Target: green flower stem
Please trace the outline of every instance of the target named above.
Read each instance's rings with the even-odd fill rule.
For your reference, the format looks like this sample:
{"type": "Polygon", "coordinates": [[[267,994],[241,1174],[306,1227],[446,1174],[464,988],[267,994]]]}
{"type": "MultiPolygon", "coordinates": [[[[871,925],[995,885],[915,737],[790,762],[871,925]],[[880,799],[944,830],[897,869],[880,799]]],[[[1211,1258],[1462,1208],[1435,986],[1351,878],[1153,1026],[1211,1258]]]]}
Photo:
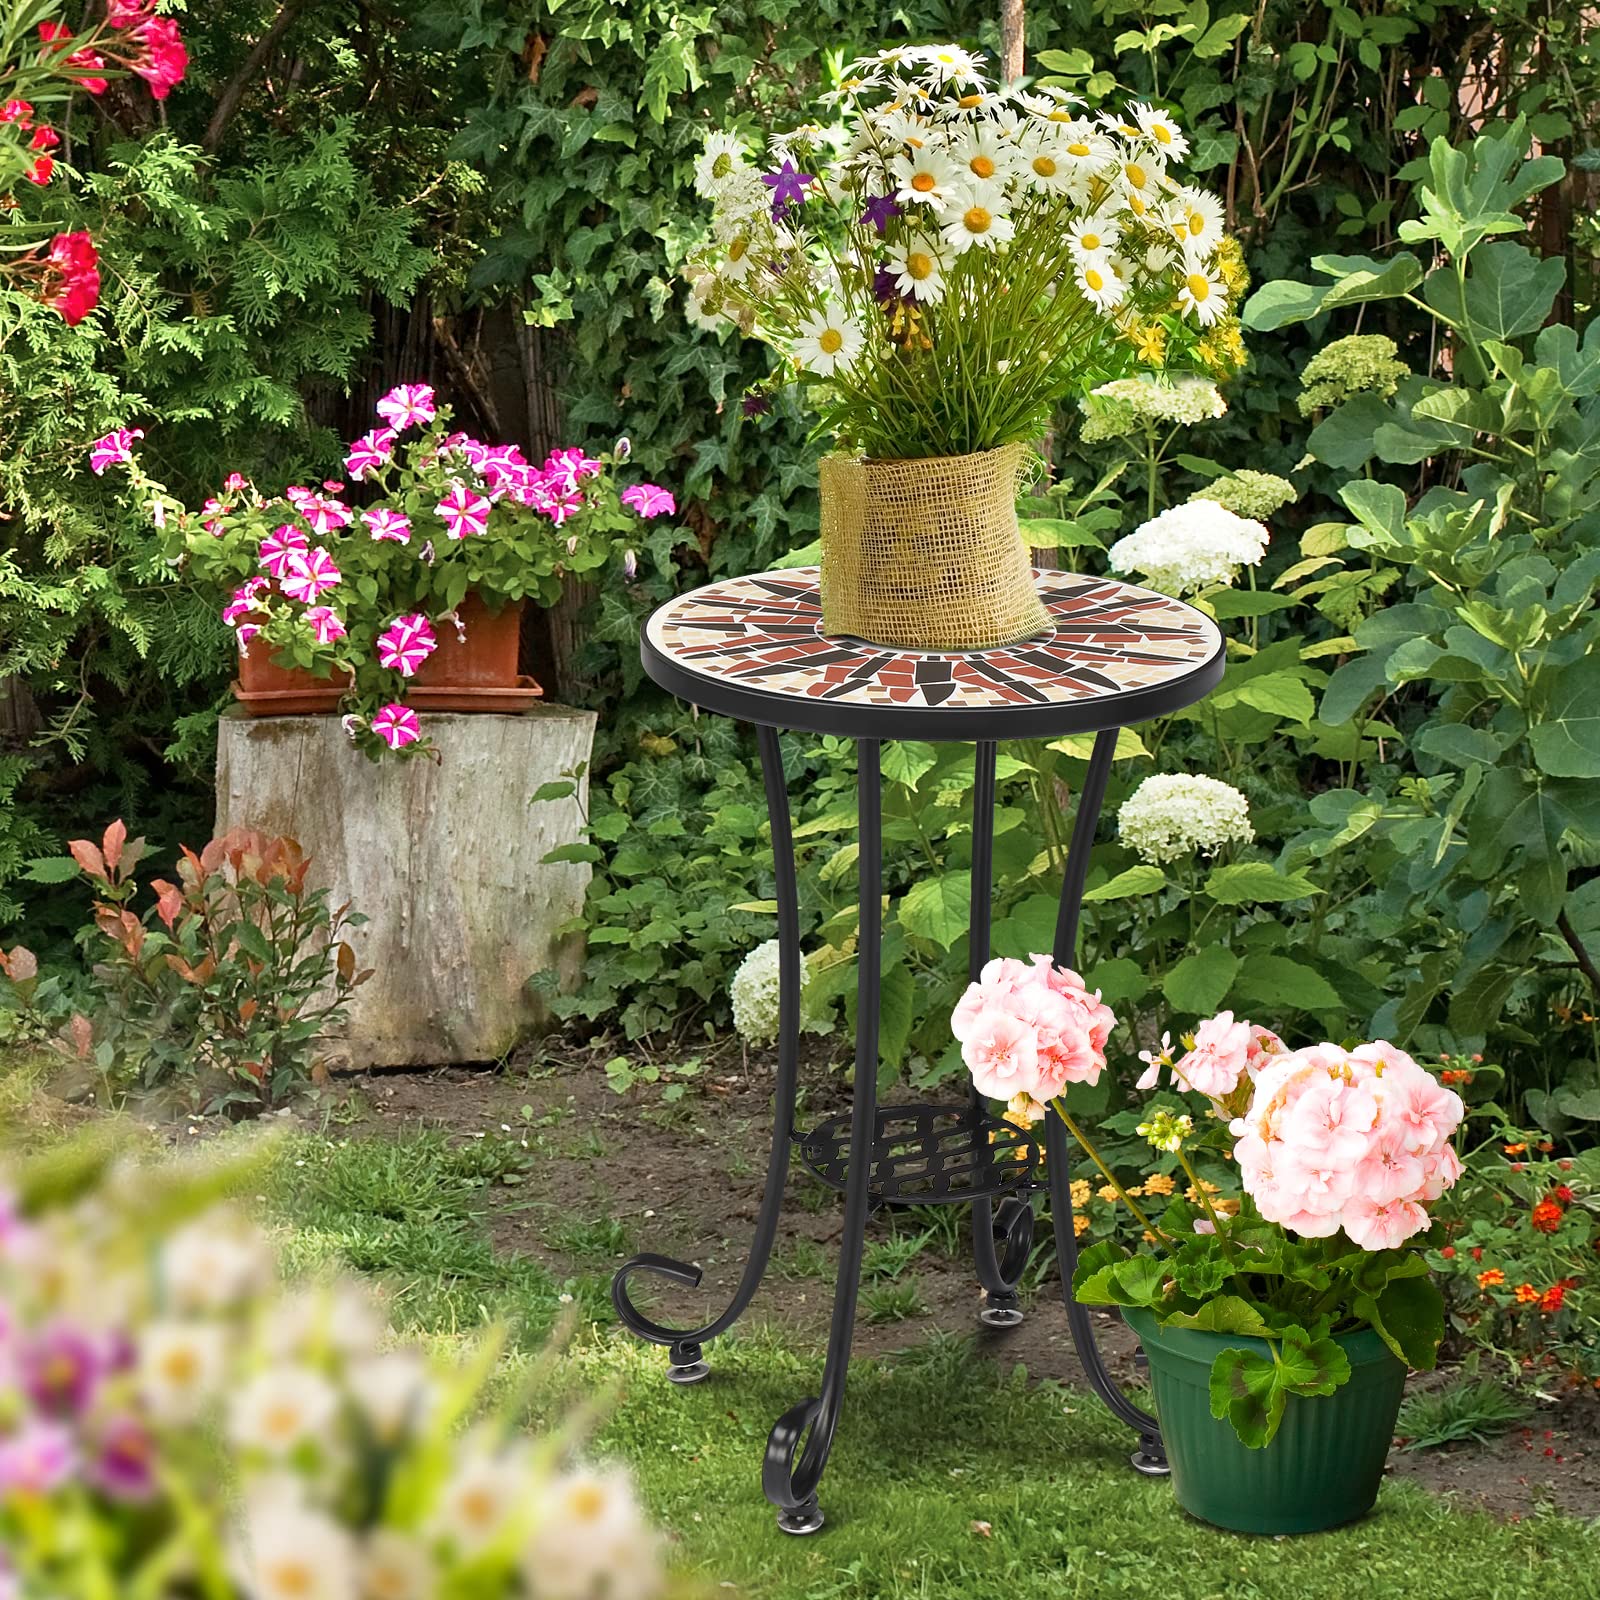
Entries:
{"type": "Polygon", "coordinates": [[[1068,1112],[1059,1096],[1050,1103],[1064,1124],[1129,1210],[1146,1230],[1159,1240],[1170,1238],[1153,1223],[1137,1205],[1068,1112]]]}
{"type": "Polygon", "coordinates": [[[1223,1254],[1234,1277],[1242,1279],[1244,1275],[1233,1252],[1232,1245],[1222,1221],[1197,1173],[1180,1147],[1175,1153],[1214,1229],[1223,1254]]]}

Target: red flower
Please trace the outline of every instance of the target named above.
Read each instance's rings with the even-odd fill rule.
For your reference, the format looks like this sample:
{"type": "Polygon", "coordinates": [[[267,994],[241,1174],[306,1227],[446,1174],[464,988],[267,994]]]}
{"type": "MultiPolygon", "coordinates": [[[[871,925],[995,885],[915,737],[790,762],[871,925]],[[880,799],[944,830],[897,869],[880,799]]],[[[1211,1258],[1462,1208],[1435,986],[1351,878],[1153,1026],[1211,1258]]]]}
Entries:
{"type": "Polygon", "coordinates": [[[41,125],[35,129],[28,146],[33,150],[42,151],[51,149],[61,144],[59,135],[52,127],[41,125]]]}
{"type": "Polygon", "coordinates": [[[66,48],[67,44],[74,36],[73,31],[64,24],[48,19],[38,25],[39,38],[46,44],[53,44],[58,51],[66,48]]]}
{"type": "Polygon", "coordinates": [[[1483,1251],[1482,1247],[1473,1247],[1471,1250],[1471,1255],[1474,1261],[1481,1261],[1483,1256],[1483,1251]]]}
{"type": "Polygon", "coordinates": [[[1541,1311],[1552,1313],[1560,1311],[1563,1307],[1566,1290],[1564,1286],[1558,1283],[1545,1290],[1539,1301],[1541,1311]]]}
{"type": "Polygon", "coordinates": [[[97,252],[89,232],[57,234],[52,243],[49,254],[49,263],[58,280],[50,301],[70,326],[78,325],[98,303],[100,284],[97,252]]]}
{"type": "Polygon", "coordinates": [[[1453,1259],[1456,1254],[1455,1246],[1444,1246],[1439,1253],[1443,1259],[1453,1259]]]}
{"type": "Polygon", "coordinates": [[[39,186],[48,184],[53,173],[54,159],[47,154],[39,156],[26,174],[27,181],[39,186]]]}
{"type": "Polygon", "coordinates": [[[18,123],[24,130],[32,125],[33,106],[27,101],[17,98],[10,98],[0,105],[0,123],[18,123]]]}
{"type": "Polygon", "coordinates": [[[1575,1197],[1572,1189],[1567,1184],[1558,1184],[1551,1193],[1554,1199],[1564,1204],[1570,1204],[1575,1197]]]}
{"type": "Polygon", "coordinates": [[[1539,1202],[1533,1209],[1531,1216],[1532,1225],[1536,1230],[1546,1233],[1554,1233],[1559,1227],[1564,1214],[1562,1207],[1554,1200],[1546,1199],[1539,1202]]]}
{"type": "MultiPolygon", "coordinates": [[[[67,66],[84,71],[93,71],[105,68],[105,58],[91,50],[81,50],[68,57],[67,66]]],[[[84,76],[77,81],[91,95],[102,95],[108,86],[108,80],[98,76],[84,76]]]]}
{"type": "Polygon", "coordinates": [[[155,98],[164,100],[175,85],[182,81],[186,72],[188,57],[177,26],[170,18],[150,17],[139,23],[133,30],[141,47],[141,52],[130,64],[135,72],[146,79],[155,98]]]}
{"type": "Polygon", "coordinates": [[[149,20],[149,9],[151,0],[108,0],[108,24],[114,28],[125,29],[136,27],[149,20]]]}

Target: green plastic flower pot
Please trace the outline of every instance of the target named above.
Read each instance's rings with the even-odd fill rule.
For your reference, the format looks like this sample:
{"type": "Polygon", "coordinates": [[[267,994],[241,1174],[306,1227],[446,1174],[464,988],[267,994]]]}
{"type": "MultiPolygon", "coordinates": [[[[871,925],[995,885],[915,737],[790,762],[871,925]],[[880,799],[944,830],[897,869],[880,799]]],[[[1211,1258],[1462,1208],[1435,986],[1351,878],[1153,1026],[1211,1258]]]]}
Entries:
{"type": "Polygon", "coordinates": [[[1278,1434],[1261,1450],[1242,1445],[1229,1421],[1212,1417],[1208,1391],[1214,1356],[1227,1347],[1270,1353],[1264,1340],[1188,1329],[1162,1329],[1148,1309],[1129,1307],[1123,1315],[1140,1338],[1149,1361],[1154,1400],[1178,1502],[1189,1513],[1215,1526],[1241,1532],[1272,1535],[1313,1532],[1346,1523],[1369,1512],[1377,1497],[1406,1378],[1406,1367],[1370,1328],[1337,1337],[1350,1363],[1351,1378],[1330,1396],[1289,1396],[1278,1434]]]}

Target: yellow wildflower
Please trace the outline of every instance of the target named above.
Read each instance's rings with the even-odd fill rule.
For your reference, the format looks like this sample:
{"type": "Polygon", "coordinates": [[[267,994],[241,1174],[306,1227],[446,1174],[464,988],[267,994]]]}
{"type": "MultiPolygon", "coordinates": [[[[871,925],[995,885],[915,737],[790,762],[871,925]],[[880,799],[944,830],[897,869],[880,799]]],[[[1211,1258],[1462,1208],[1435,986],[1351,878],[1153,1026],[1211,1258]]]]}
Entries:
{"type": "Polygon", "coordinates": [[[1108,1183],[1099,1187],[1096,1193],[1101,1200],[1109,1203],[1114,1202],[1119,1198],[1117,1190],[1113,1185],[1108,1183]]]}
{"type": "Polygon", "coordinates": [[[1084,1179],[1076,1179],[1071,1182],[1070,1189],[1070,1196],[1073,1207],[1080,1211],[1088,1205],[1091,1192],[1090,1184],[1084,1179]]]}
{"type": "Polygon", "coordinates": [[[1225,235],[1218,247],[1216,259],[1216,271],[1229,291],[1230,299],[1237,302],[1249,285],[1250,279],[1245,263],[1243,250],[1236,238],[1225,235]]]}
{"type": "Polygon", "coordinates": [[[1139,324],[1130,331],[1130,337],[1135,346],[1137,358],[1149,366],[1161,366],[1165,360],[1167,335],[1165,327],[1159,323],[1139,324]]]}
{"type": "Polygon", "coordinates": [[[1090,1219],[1082,1213],[1074,1215],[1074,1231],[1075,1237],[1080,1237],[1087,1232],[1090,1226],[1090,1219]]]}
{"type": "Polygon", "coordinates": [[[1169,1196],[1174,1192],[1175,1184],[1170,1176],[1158,1173],[1149,1177],[1144,1184],[1144,1193],[1153,1196],[1169,1196]]]}

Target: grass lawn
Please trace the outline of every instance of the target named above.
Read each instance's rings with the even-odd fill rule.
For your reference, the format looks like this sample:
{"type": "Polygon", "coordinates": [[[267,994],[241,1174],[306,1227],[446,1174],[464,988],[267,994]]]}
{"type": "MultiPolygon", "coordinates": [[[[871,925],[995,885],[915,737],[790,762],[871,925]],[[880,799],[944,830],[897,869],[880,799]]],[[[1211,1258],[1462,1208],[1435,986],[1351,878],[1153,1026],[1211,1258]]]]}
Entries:
{"type": "Polygon", "coordinates": [[[830,1526],[811,1540],[781,1536],[759,1488],[759,1464],[771,1420],[816,1386],[822,1352],[758,1324],[713,1345],[713,1380],[685,1391],[664,1382],[664,1355],[620,1335],[611,1323],[605,1288],[618,1231],[605,1220],[567,1215],[550,1223],[594,1244],[594,1270],[560,1280],[535,1260],[495,1252],[481,1221],[488,1187],[520,1183],[516,1140],[453,1141],[429,1133],[392,1140],[307,1136],[292,1139],[267,1198],[299,1265],[338,1260],[389,1278],[400,1323],[443,1339],[502,1315],[519,1322],[506,1381],[531,1368],[553,1325],[573,1318],[572,1345],[539,1406],[556,1414],[578,1394],[609,1393],[612,1405],[598,1444],[631,1460],[653,1510],[679,1541],[685,1565],[708,1581],[768,1600],[990,1600],[1168,1596],[1176,1600],[1351,1600],[1368,1595],[1485,1600],[1600,1597],[1600,1531],[1552,1513],[1504,1524],[1406,1483],[1386,1483],[1375,1516],[1329,1535],[1271,1541],[1222,1535],[1182,1516],[1166,1484],[1137,1477],[1125,1462],[1132,1440],[1089,1395],[975,1358],[967,1340],[935,1335],[901,1356],[854,1364],[842,1425],[820,1497],[830,1526]]]}

